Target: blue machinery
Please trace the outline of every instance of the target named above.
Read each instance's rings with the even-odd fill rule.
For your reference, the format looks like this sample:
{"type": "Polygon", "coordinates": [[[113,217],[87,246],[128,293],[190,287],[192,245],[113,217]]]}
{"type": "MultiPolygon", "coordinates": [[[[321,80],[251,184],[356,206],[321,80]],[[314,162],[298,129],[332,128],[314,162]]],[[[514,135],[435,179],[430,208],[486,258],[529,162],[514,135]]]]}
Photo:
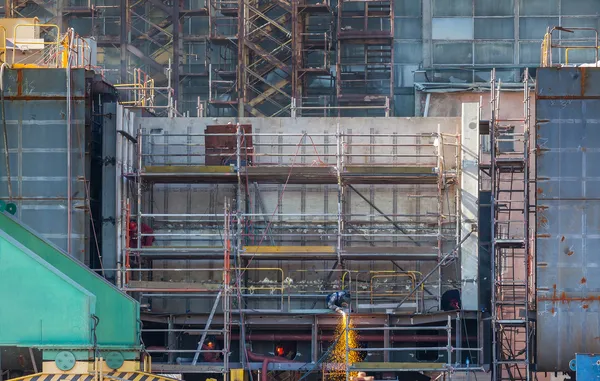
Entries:
{"type": "Polygon", "coordinates": [[[569,364],[570,369],[576,373],[578,380],[587,381],[600,380],[600,355],[594,354],[576,354],[575,359],[571,360],[569,364]]]}

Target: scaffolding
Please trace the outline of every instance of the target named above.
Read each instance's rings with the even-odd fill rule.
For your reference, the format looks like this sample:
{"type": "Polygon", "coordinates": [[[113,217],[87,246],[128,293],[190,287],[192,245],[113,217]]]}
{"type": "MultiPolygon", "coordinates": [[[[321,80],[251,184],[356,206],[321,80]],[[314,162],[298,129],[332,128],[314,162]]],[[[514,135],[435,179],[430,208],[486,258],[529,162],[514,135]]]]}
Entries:
{"type": "MultiPolygon", "coordinates": [[[[30,18],[37,17],[44,23],[57,25],[62,30],[73,26],[80,34],[94,38],[93,54],[98,53],[99,63],[93,69],[102,71],[109,81],[116,84],[135,84],[132,75],[138,68],[155,80],[156,87],[165,87],[167,81],[171,80],[173,107],[182,113],[195,109],[198,96],[207,102],[206,113],[211,116],[325,116],[353,115],[358,110],[368,110],[371,116],[393,115],[393,8],[390,1],[339,1],[333,4],[328,0],[268,0],[181,0],[168,2],[152,0],[127,1],[109,0],[7,0],[0,5],[6,17],[30,18]]],[[[158,106],[168,106],[165,100],[156,101],[158,106]]]]}
{"type": "Polygon", "coordinates": [[[524,73],[524,86],[523,117],[518,119],[502,118],[500,111],[500,98],[501,84],[493,70],[491,80],[490,157],[492,231],[491,251],[493,256],[492,268],[493,290],[492,294],[493,346],[493,366],[494,380],[532,380],[532,345],[534,337],[534,320],[531,316],[534,303],[532,297],[534,289],[530,274],[532,270],[529,221],[530,205],[530,91],[528,71],[524,73]]]}
{"type": "MultiPolygon", "coordinates": [[[[432,333],[431,325],[453,318],[452,349],[465,347],[466,339],[472,352],[480,352],[478,339],[467,334],[465,321],[478,321],[478,312],[444,312],[440,308],[442,290],[458,286],[440,271],[455,259],[459,233],[457,217],[456,182],[459,165],[460,139],[457,133],[432,132],[416,133],[356,133],[343,128],[343,122],[339,122],[334,133],[280,133],[254,132],[249,125],[208,126],[204,133],[165,133],[138,129],[133,139],[124,139],[129,147],[129,164],[122,167],[124,186],[120,246],[119,287],[139,298],[149,311],[143,320],[163,323],[158,329],[170,337],[165,347],[151,348],[154,369],[161,372],[222,373],[237,367],[252,371],[263,358],[245,343],[260,340],[291,340],[310,341],[311,361],[317,362],[321,342],[329,340],[339,318],[330,314],[325,302],[327,294],[342,289],[351,291],[356,329],[382,327],[376,335],[363,334],[390,347],[379,360],[363,365],[386,369],[399,365],[394,353],[407,352],[411,341],[427,340],[420,353],[437,353],[438,341],[446,343],[449,337],[432,333]],[[284,193],[309,194],[311,186],[333,201],[324,214],[307,208],[308,201],[297,200],[299,208],[291,208],[283,202],[284,193]],[[184,207],[167,207],[164,191],[166,187],[198,187],[208,193],[201,206],[188,194],[184,207]],[[209,335],[224,344],[214,351],[225,357],[232,353],[224,349],[239,339],[240,348],[229,366],[206,361],[203,344],[209,335]],[[292,322],[312,334],[261,333],[265,323],[280,329],[292,322]],[[175,342],[181,331],[201,337],[194,348],[175,342]],[[375,192],[377,188],[389,190],[392,212],[386,212],[375,192]],[[140,229],[131,236],[126,220],[153,226],[151,232],[140,229]],[[423,207],[414,211],[397,208],[407,200],[417,201],[423,207]],[[422,325],[427,337],[400,334],[422,325]],[[231,207],[218,211],[219,198],[232,200],[231,207]],[[172,303],[185,303],[185,314],[175,312],[172,303]],[[231,302],[223,303],[223,290],[230,290],[231,302]],[[153,245],[142,244],[148,235],[157,240],[153,245]],[[364,202],[364,211],[351,205],[364,202]],[[398,332],[384,327],[403,327],[398,332]],[[221,337],[227,331],[229,340],[221,337]]],[[[460,355],[452,355],[447,364],[421,358],[421,366],[406,364],[399,369],[449,373],[462,370],[460,355]]],[[[277,371],[309,371],[311,367],[298,361],[272,367],[277,371]]],[[[477,370],[480,354],[471,354],[471,370],[477,370]]]]}
{"type": "MultiPolygon", "coordinates": [[[[337,49],[336,72],[336,92],[338,105],[362,110],[367,107],[379,106],[379,111],[368,115],[381,116],[390,114],[390,103],[393,99],[394,77],[394,50],[393,46],[394,24],[394,13],[392,1],[386,0],[381,1],[361,0],[338,0],[337,11],[337,49]]],[[[340,115],[354,115],[345,113],[353,111],[338,110],[340,115]]]]}

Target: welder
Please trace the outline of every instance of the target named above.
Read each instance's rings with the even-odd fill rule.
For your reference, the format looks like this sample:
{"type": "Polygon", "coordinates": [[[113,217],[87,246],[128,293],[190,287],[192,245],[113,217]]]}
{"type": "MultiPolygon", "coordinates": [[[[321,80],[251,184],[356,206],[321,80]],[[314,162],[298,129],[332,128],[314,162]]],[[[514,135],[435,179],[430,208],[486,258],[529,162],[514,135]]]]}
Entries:
{"type": "Polygon", "coordinates": [[[205,362],[220,362],[221,360],[219,352],[212,352],[218,350],[215,338],[208,336],[202,346],[202,351],[210,351],[208,352],[203,352],[202,355],[205,362]]]}
{"type": "MultiPolygon", "coordinates": [[[[142,247],[147,247],[152,246],[155,240],[154,236],[152,234],[154,233],[152,228],[146,224],[142,222],[141,233],[145,236],[143,236],[141,241],[142,247]]],[[[136,221],[132,219],[129,223],[129,248],[137,248],[138,225],[136,221]]]]}
{"type": "Polygon", "coordinates": [[[343,291],[338,291],[328,295],[326,300],[328,308],[338,313],[344,313],[349,307],[351,299],[351,295],[348,291],[342,290],[343,291]]]}

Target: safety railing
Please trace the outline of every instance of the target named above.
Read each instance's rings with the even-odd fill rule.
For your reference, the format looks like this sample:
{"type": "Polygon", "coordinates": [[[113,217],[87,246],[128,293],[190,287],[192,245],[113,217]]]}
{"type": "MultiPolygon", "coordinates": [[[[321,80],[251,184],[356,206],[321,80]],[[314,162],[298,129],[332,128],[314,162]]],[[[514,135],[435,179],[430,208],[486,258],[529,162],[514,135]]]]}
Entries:
{"type": "Polygon", "coordinates": [[[594,63],[589,63],[597,67],[599,63],[599,54],[598,50],[600,46],[598,30],[590,27],[569,27],[556,26],[548,28],[543,38],[541,46],[541,53],[540,62],[542,67],[550,67],[556,65],[560,65],[560,52],[565,49],[565,65],[569,65],[569,51],[592,50],[594,57],[594,63]],[[554,34],[557,32],[564,33],[587,32],[593,32],[594,38],[587,38],[572,40],[561,38],[555,44],[554,34]],[[559,61],[554,63],[554,50],[557,50],[559,54],[559,61]],[[591,45],[577,45],[582,41],[589,42],[591,45]]]}
{"type": "Polygon", "coordinates": [[[121,101],[121,104],[139,107],[145,107],[154,108],[154,103],[155,91],[154,80],[149,75],[138,68],[133,70],[133,82],[126,84],[118,84],[114,85],[116,88],[124,90],[129,90],[131,100],[125,101],[121,101]]]}
{"type": "Polygon", "coordinates": [[[155,86],[155,80],[146,73],[140,69],[135,69],[130,75],[132,82],[125,84],[117,84],[114,86],[125,94],[124,99],[119,103],[127,107],[138,107],[145,108],[159,116],[164,116],[173,117],[182,115],[178,110],[177,102],[173,100],[174,91],[171,85],[171,61],[170,59],[165,73],[167,80],[167,86],[155,86]]]}
{"type": "Polygon", "coordinates": [[[6,42],[7,42],[6,38],[7,34],[6,28],[4,26],[0,26],[0,62],[5,63],[3,62],[7,62],[7,46],[6,42]]]}
{"type": "MultiPolygon", "coordinates": [[[[40,51],[43,51],[42,56],[43,65],[47,67],[58,68],[62,66],[62,58],[60,53],[61,49],[61,38],[60,29],[57,25],[51,24],[27,23],[15,25],[13,32],[13,36],[12,59],[11,66],[15,68],[19,67],[19,65],[26,65],[30,64],[39,65],[39,56],[37,62],[25,62],[30,56],[26,56],[21,59],[18,59],[16,54],[18,50],[27,51],[28,49],[23,50],[19,48],[20,44],[27,45],[37,46],[40,51]],[[19,36],[19,32],[25,28],[35,28],[36,31],[42,28],[55,31],[55,34],[50,42],[43,39],[38,38],[34,39],[27,39],[19,36]]],[[[35,35],[39,35],[39,33],[34,33],[35,35]]]]}
{"type": "MultiPolygon", "coordinates": [[[[340,132],[340,134],[330,133],[326,134],[320,133],[301,134],[297,133],[246,133],[241,137],[239,147],[222,142],[217,153],[212,151],[213,147],[206,144],[207,139],[226,141],[236,140],[236,133],[198,134],[143,133],[142,137],[147,145],[142,155],[142,165],[168,166],[179,165],[206,165],[207,158],[221,158],[222,165],[234,164],[237,150],[241,152],[242,166],[279,166],[293,163],[294,167],[310,167],[336,164],[336,158],[341,157],[344,165],[382,165],[386,166],[411,165],[437,167],[439,140],[436,133],[397,134],[340,132]],[[337,147],[343,151],[337,153],[337,147]]],[[[451,161],[456,157],[456,139],[446,142],[442,149],[446,151],[443,156],[450,158],[446,160],[445,167],[449,169],[455,169],[455,163],[451,161]]]]}
{"type": "Polygon", "coordinates": [[[303,69],[321,69],[326,70],[330,67],[331,63],[330,53],[332,41],[332,37],[330,32],[326,31],[327,32],[320,32],[300,33],[300,37],[303,42],[303,46],[307,45],[310,47],[302,49],[303,65],[303,69]]]}
{"type": "MultiPolygon", "coordinates": [[[[454,346],[453,341],[457,329],[452,326],[452,317],[448,315],[446,324],[434,326],[414,326],[416,325],[373,327],[355,327],[352,323],[352,313],[345,317],[348,321],[344,330],[346,355],[346,364],[340,364],[346,373],[346,381],[350,380],[351,373],[362,370],[373,370],[372,363],[368,362],[352,362],[352,352],[363,354],[367,356],[377,353],[384,353],[389,358],[390,354],[396,352],[409,352],[418,358],[421,352],[437,351],[443,354],[445,362],[440,362],[437,355],[433,362],[421,361],[423,367],[419,367],[419,362],[415,362],[414,367],[392,370],[399,371],[434,371],[444,373],[483,370],[476,363],[466,367],[456,360],[460,357],[459,352],[477,352],[480,356],[483,352],[483,348],[462,347],[462,342],[456,341],[454,346]],[[405,331],[416,332],[430,331],[443,333],[437,346],[430,345],[416,346],[397,346],[391,345],[390,337],[393,333],[405,331]],[[352,341],[348,339],[352,332],[367,334],[371,332],[383,332],[389,342],[380,347],[351,347],[352,341]],[[434,367],[435,363],[439,364],[438,368],[434,367]]],[[[386,369],[386,361],[377,365],[376,369],[381,370],[386,369]]],[[[455,322],[456,326],[463,323],[458,313],[455,322]]],[[[393,368],[394,361],[388,367],[393,368]]],[[[418,341],[418,336],[414,341],[418,341]]]]}
{"type": "MultiPolygon", "coordinates": [[[[296,117],[304,114],[304,111],[324,113],[324,116],[333,116],[337,112],[344,110],[357,110],[357,106],[334,106],[330,104],[319,106],[310,104],[308,105],[299,105],[296,98],[291,98],[291,117],[296,117]]],[[[390,116],[390,101],[389,97],[383,97],[383,100],[379,102],[375,101],[371,105],[359,106],[360,110],[383,110],[385,118],[390,116]]]]}

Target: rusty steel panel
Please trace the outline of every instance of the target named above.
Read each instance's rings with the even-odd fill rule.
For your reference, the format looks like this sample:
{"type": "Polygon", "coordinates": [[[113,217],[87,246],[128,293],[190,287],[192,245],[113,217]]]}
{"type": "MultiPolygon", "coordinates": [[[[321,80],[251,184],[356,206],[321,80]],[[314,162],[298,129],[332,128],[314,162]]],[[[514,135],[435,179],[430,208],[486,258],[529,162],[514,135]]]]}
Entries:
{"type": "MultiPolygon", "coordinates": [[[[227,165],[236,161],[237,135],[236,137],[237,126],[232,124],[226,125],[211,125],[207,126],[204,132],[206,134],[205,139],[206,156],[205,161],[205,165],[227,165]],[[226,136],[222,135],[210,135],[213,134],[231,134],[226,136]]],[[[251,163],[253,150],[252,135],[252,126],[248,124],[240,125],[243,132],[241,143],[241,155],[243,163],[251,163]]]]}
{"type": "Polygon", "coordinates": [[[592,68],[538,68],[536,95],[536,201],[537,341],[537,371],[569,371],[569,360],[574,359],[576,353],[600,353],[600,278],[597,274],[600,263],[600,256],[597,251],[600,246],[600,95],[600,69],[592,68]]]}

